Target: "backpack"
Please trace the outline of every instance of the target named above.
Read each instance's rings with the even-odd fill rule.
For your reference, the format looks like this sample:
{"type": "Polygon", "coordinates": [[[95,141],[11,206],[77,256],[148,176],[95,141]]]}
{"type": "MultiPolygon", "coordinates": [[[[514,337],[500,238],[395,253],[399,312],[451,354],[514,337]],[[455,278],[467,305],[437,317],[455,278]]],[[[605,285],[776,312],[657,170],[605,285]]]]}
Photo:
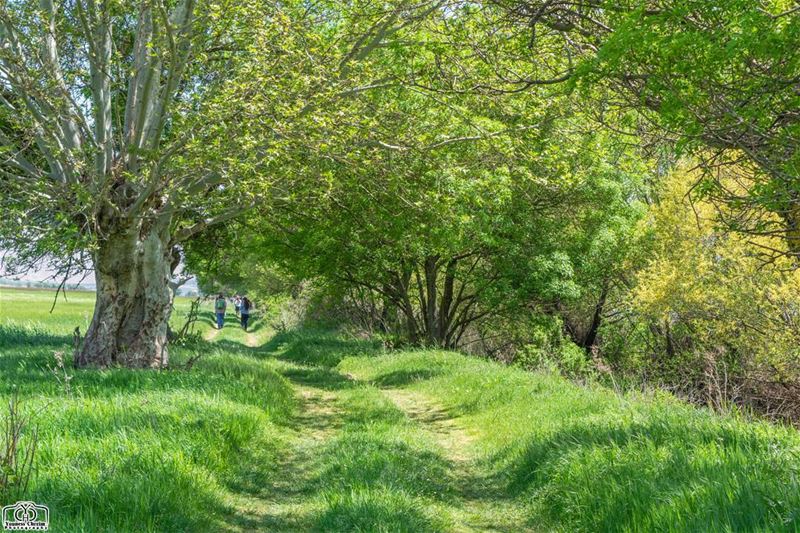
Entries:
{"type": "Polygon", "coordinates": [[[217,299],[215,303],[215,308],[217,311],[221,311],[225,309],[225,303],[224,299],[217,299]]]}

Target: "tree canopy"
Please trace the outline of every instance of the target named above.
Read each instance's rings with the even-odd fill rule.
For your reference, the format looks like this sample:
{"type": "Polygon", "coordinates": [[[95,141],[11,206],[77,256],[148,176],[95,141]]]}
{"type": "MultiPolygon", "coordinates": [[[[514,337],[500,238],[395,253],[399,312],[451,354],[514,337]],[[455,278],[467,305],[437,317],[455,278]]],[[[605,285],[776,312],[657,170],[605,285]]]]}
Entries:
{"type": "Polygon", "coordinates": [[[18,270],[48,261],[62,273],[92,268],[97,281],[97,306],[76,362],[84,366],[164,367],[167,363],[167,324],[172,308],[171,279],[181,264],[200,277],[201,287],[267,295],[307,293],[340,324],[357,324],[391,343],[408,343],[481,353],[526,366],[554,366],[574,376],[613,375],[630,380],[655,378],[704,402],[747,395],[768,406],[798,384],[794,327],[798,306],[793,296],[799,244],[798,153],[800,86],[800,10],[789,0],[711,2],[706,0],[545,0],[336,2],[188,0],[4,2],[0,9],[0,248],[6,250],[5,269],[18,270]],[[720,373],[734,376],[740,396],[720,390],[720,373]]]}

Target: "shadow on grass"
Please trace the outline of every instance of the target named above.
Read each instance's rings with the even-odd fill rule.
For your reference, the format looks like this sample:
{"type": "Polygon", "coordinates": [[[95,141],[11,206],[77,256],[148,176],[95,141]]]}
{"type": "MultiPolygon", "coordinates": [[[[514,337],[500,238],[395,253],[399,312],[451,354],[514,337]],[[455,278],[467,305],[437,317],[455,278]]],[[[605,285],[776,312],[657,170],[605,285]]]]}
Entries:
{"type": "Polygon", "coordinates": [[[348,389],[357,386],[355,382],[347,377],[338,372],[333,371],[327,368],[309,367],[292,367],[280,371],[282,375],[294,383],[306,386],[330,391],[337,390],[348,389]]]}
{"type": "Polygon", "coordinates": [[[263,318],[258,315],[251,315],[249,323],[248,332],[253,334],[257,333],[262,330],[266,326],[266,322],[263,318]]]}
{"type": "Polygon", "coordinates": [[[329,332],[283,332],[277,334],[259,349],[259,353],[272,354],[283,360],[303,365],[333,368],[347,356],[357,355],[376,354],[380,352],[381,346],[379,342],[370,340],[349,339],[333,335],[329,332]]]}
{"type": "Polygon", "coordinates": [[[381,375],[372,381],[377,387],[402,387],[416,382],[428,380],[441,375],[444,372],[436,367],[431,369],[399,370],[381,375]]]}
{"type": "Polygon", "coordinates": [[[55,349],[61,349],[71,345],[73,338],[69,335],[55,335],[38,327],[9,325],[0,325],[0,348],[37,347],[47,347],[55,349]]]}
{"type": "Polygon", "coordinates": [[[256,357],[250,357],[254,351],[238,343],[227,341],[216,343],[198,342],[189,347],[174,346],[169,349],[174,368],[167,370],[131,370],[122,368],[73,370],[71,366],[71,339],[26,328],[3,328],[0,333],[0,396],[14,392],[23,396],[61,396],[66,393],[63,385],[56,376],[52,369],[55,365],[54,351],[64,352],[66,371],[71,377],[70,387],[73,393],[85,398],[112,398],[121,394],[156,392],[172,393],[186,391],[220,396],[232,401],[269,409],[277,420],[287,417],[293,406],[291,388],[270,365],[256,357]],[[180,362],[199,353],[203,355],[190,371],[179,370],[180,362]]]}
{"type": "Polygon", "coordinates": [[[216,319],[214,315],[206,313],[202,313],[197,319],[195,324],[206,325],[212,327],[216,327],[216,319]]]}
{"type": "Polygon", "coordinates": [[[226,339],[212,340],[209,345],[221,350],[236,353],[244,354],[258,359],[263,354],[259,348],[246,345],[243,341],[226,339]]]}
{"type": "MultiPolygon", "coordinates": [[[[195,324],[204,325],[210,328],[217,329],[216,315],[209,312],[205,312],[200,314],[195,324]]],[[[226,313],[223,322],[223,329],[232,328],[242,329],[240,317],[232,313],[226,313]]],[[[248,332],[253,333],[262,327],[262,320],[257,320],[251,316],[249,324],[248,332]]]]}

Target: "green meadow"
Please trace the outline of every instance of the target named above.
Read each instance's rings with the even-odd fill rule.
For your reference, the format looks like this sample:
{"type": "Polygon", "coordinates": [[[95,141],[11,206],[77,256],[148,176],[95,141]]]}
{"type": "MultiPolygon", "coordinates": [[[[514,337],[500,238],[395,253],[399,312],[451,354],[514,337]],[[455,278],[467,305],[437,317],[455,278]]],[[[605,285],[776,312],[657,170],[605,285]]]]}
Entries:
{"type": "MultiPolygon", "coordinates": [[[[507,531],[800,531],[800,436],[794,429],[746,419],[740,413],[722,416],[684,404],[665,393],[641,392],[619,393],[597,385],[577,386],[555,375],[534,373],[441,350],[386,351],[379,343],[324,331],[273,332],[269,315],[256,317],[248,334],[241,330],[231,314],[222,332],[211,329],[211,305],[205,305],[195,338],[171,349],[171,369],[158,371],[72,370],[72,331],[88,326],[94,299],[92,293],[70,293],[49,312],[54,292],[0,288],[0,395],[4,405],[15,394],[32,421],[23,437],[23,444],[38,436],[33,476],[24,498],[49,506],[52,532],[222,531],[507,531]],[[57,368],[55,353],[64,354],[65,368],[57,368]],[[188,370],[184,363],[201,355],[188,370]]],[[[189,307],[189,300],[178,300],[173,321],[179,327],[189,307]]]]}

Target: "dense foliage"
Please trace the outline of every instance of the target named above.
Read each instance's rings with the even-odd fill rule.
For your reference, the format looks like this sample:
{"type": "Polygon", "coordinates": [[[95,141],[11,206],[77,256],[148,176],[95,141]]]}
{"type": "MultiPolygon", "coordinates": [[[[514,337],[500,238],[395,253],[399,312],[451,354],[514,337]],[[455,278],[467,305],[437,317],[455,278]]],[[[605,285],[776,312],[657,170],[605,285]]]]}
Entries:
{"type": "MultiPolygon", "coordinates": [[[[674,388],[703,403],[724,407],[733,402],[749,404],[772,414],[796,419],[798,415],[798,379],[800,375],[798,315],[800,311],[800,278],[787,257],[765,266],[757,245],[779,248],[782,239],[761,237],[754,243],[738,234],[729,233],[719,223],[719,213],[710,201],[692,202],[687,195],[696,178],[696,173],[678,169],[659,188],[660,203],[651,207],[637,234],[637,257],[631,259],[631,291],[620,295],[619,307],[625,318],[607,326],[603,337],[608,341],[603,355],[625,373],[639,375],[674,388]]],[[[734,176],[720,177],[724,183],[732,183],[734,176]]]]}
{"type": "Polygon", "coordinates": [[[294,293],[314,318],[348,322],[397,342],[446,347],[487,354],[528,367],[554,367],[577,378],[596,375],[632,383],[646,382],[665,386],[699,402],[717,406],[746,405],[779,416],[795,418],[798,386],[795,257],[796,132],[797,12],[789,3],[710,2],[540,2],[532,0],[460,5],[433,12],[415,31],[415,45],[402,42],[381,52],[380,69],[394,80],[391,88],[359,94],[340,107],[337,129],[316,144],[280,187],[287,193],[231,225],[205,234],[188,245],[189,261],[206,280],[226,281],[229,286],[294,293]],[[212,265],[205,250],[236,250],[233,265],[222,252],[212,265]]]}
{"type": "Polygon", "coordinates": [[[12,3],[0,8],[2,86],[0,124],[2,150],[0,243],[16,269],[47,259],[68,270],[92,263],[96,270],[98,303],[78,361],[80,365],[166,366],[171,277],[183,258],[205,290],[293,295],[311,318],[354,324],[394,344],[406,343],[479,352],[528,367],[553,366],[577,378],[593,375],[657,383],[712,405],[746,404],[780,416],[794,416],[797,387],[795,271],[798,264],[798,87],[800,12],[789,0],[710,2],[704,1],[504,0],[489,2],[230,2],[181,0],[129,4],[116,2],[12,3]]]}

